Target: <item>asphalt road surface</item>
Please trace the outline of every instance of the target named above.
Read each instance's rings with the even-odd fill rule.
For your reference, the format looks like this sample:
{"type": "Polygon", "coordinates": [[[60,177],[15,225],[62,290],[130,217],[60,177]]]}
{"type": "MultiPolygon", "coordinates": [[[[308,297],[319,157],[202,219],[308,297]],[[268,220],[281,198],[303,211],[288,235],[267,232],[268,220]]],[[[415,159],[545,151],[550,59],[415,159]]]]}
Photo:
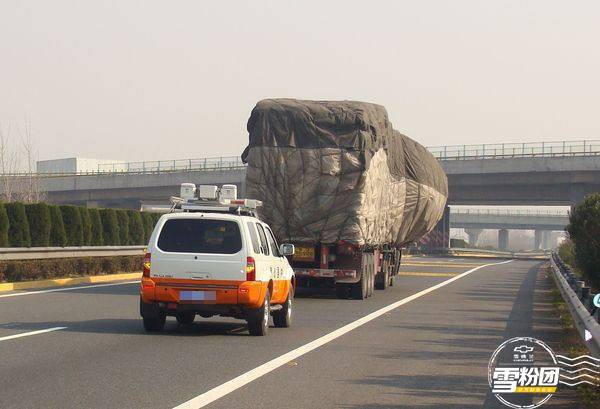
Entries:
{"type": "MultiPolygon", "coordinates": [[[[197,407],[208,402],[209,408],[459,408],[502,407],[489,392],[486,367],[493,350],[504,340],[516,336],[544,336],[556,323],[544,322],[544,310],[549,304],[538,296],[542,279],[537,261],[460,258],[407,258],[395,286],[367,300],[338,300],[329,292],[310,292],[295,298],[293,327],[286,329],[272,328],[268,337],[250,337],[243,322],[225,318],[197,319],[192,326],[180,326],[170,317],[164,334],[144,334],[138,312],[138,283],[80,287],[62,291],[0,295],[0,408],[64,408],[68,407],[151,408],[197,407]]],[[[570,407],[556,395],[551,399],[552,407],[570,407]]]]}

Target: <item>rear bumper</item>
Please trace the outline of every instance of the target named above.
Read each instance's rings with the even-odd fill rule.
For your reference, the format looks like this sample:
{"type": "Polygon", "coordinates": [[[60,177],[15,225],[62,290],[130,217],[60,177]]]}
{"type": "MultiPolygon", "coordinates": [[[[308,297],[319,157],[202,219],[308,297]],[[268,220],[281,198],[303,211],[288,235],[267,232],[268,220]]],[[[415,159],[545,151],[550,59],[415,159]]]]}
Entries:
{"type": "Polygon", "coordinates": [[[140,293],[142,302],[147,304],[158,303],[159,307],[168,310],[182,309],[200,311],[214,311],[227,310],[233,307],[240,307],[246,309],[259,308],[263,303],[268,283],[256,281],[204,280],[181,280],[150,278],[143,277],[141,282],[140,293]],[[188,295],[195,294],[191,297],[181,297],[183,292],[188,295]]]}
{"type": "Polygon", "coordinates": [[[294,268],[295,275],[299,278],[322,279],[334,280],[337,283],[354,283],[360,280],[361,274],[359,271],[352,269],[328,269],[298,268],[294,268]]]}

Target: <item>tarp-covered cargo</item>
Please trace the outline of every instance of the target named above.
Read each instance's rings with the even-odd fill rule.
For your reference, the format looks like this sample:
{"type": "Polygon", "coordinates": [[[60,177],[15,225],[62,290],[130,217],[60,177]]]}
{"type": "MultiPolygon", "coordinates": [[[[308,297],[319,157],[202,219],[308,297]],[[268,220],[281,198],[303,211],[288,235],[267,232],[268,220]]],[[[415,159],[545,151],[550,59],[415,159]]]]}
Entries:
{"type": "Polygon", "coordinates": [[[343,240],[359,245],[378,246],[384,244],[402,245],[415,241],[432,229],[443,214],[448,192],[446,176],[436,159],[422,146],[394,129],[383,106],[369,103],[349,101],[306,101],[290,99],[268,99],[259,102],[253,110],[248,122],[249,144],[242,155],[242,160],[248,164],[246,180],[246,196],[264,201],[259,215],[272,227],[278,239],[295,242],[334,243],[343,240]]]}

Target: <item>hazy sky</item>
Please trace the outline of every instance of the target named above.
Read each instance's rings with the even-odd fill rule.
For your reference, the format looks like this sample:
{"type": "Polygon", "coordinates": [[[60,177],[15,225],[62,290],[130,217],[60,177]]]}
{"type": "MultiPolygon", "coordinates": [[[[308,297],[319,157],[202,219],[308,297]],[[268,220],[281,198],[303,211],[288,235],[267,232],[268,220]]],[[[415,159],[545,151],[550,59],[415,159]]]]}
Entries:
{"type": "Polygon", "coordinates": [[[338,1],[159,1],[53,1],[0,0],[0,121],[20,121],[29,116],[41,159],[74,156],[143,160],[198,157],[240,154],[247,142],[246,121],[256,101],[270,97],[290,97],[310,99],[357,99],[383,104],[396,128],[426,145],[579,139],[600,139],[600,1],[592,1],[338,1]]]}

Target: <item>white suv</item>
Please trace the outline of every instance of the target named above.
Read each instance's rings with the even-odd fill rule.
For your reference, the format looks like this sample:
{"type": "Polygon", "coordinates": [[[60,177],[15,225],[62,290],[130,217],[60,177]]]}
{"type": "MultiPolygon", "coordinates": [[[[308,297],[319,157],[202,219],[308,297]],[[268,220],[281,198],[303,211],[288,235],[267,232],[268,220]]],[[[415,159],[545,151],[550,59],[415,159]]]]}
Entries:
{"type": "Polygon", "coordinates": [[[233,317],[247,320],[250,334],[255,335],[265,335],[269,327],[269,315],[273,316],[275,327],[287,327],[291,325],[294,288],[294,274],[286,256],[294,253],[294,245],[284,244],[279,247],[269,226],[257,218],[245,204],[258,202],[240,199],[227,201],[226,205],[190,207],[181,206],[183,211],[163,215],[159,220],[150,238],[144,264],[140,293],[140,311],[146,331],[161,331],[165,324],[166,316],[175,316],[180,324],[191,324],[197,314],[203,317],[217,315],[233,317]]]}

